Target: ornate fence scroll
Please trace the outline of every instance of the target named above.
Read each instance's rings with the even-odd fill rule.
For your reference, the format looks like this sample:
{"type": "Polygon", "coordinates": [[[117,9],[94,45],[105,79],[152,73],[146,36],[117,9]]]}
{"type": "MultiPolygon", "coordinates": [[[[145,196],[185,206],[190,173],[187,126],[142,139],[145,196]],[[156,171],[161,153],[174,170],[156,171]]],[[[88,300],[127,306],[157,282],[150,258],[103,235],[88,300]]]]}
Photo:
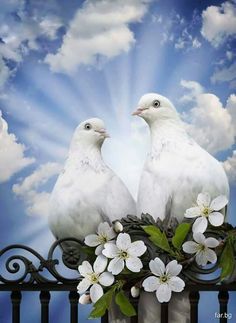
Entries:
{"type": "MultiPolygon", "coordinates": [[[[79,296],[77,292],[77,286],[80,279],[77,269],[79,264],[86,258],[83,248],[83,243],[75,238],[66,238],[54,242],[50,248],[46,257],[44,257],[35,250],[25,245],[16,244],[8,246],[0,251],[0,291],[7,291],[11,292],[10,300],[12,304],[12,323],[20,323],[20,316],[21,302],[23,295],[22,291],[40,291],[39,302],[41,306],[41,323],[48,323],[51,296],[50,291],[68,291],[68,301],[70,305],[70,317],[67,322],[78,323],[78,302],[79,296]]],[[[228,291],[236,291],[236,283],[224,284],[219,284],[220,278],[217,271],[218,265],[216,264],[206,269],[204,269],[192,263],[184,273],[184,278],[186,282],[186,288],[189,292],[189,296],[191,311],[190,315],[192,323],[198,322],[198,313],[199,291],[218,291],[219,305],[218,313],[227,313],[228,291]],[[213,274],[215,275],[212,279],[213,274]]],[[[161,323],[168,323],[168,303],[161,304],[161,323]]],[[[154,257],[156,252],[145,237],[143,237],[148,248],[148,252],[154,257]]],[[[135,223],[132,224],[127,222],[122,224],[129,226],[135,233],[135,223]]],[[[138,316],[131,317],[131,323],[138,322],[138,316]]],[[[132,299],[133,306],[138,307],[138,299],[132,299]]],[[[220,323],[227,322],[227,318],[221,316],[220,323]]],[[[102,322],[108,322],[107,314],[102,318],[102,322]]],[[[137,237],[140,238],[138,230],[137,237]]],[[[51,323],[57,323],[52,321],[51,323]]]]}

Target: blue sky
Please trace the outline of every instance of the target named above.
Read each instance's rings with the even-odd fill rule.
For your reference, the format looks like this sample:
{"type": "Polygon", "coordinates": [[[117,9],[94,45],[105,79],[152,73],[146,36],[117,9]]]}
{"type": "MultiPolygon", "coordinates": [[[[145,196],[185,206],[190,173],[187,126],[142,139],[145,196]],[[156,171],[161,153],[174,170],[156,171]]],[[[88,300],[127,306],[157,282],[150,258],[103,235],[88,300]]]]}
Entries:
{"type": "MultiPolygon", "coordinates": [[[[45,255],[53,238],[47,226],[47,206],[49,195],[66,156],[72,134],[78,123],[90,117],[100,117],[104,120],[112,138],[104,143],[103,152],[105,160],[122,178],[135,197],[139,178],[149,143],[148,129],[142,120],[130,116],[140,97],[147,92],[157,92],[171,99],[185,122],[188,130],[195,140],[222,162],[229,177],[231,190],[231,198],[229,208],[229,221],[235,225],[236,161],[235,137],[236,133],[236,62],[235,58],[236,10],[235,1],[153,1],[143,0],[91,1],[49,1],[3,0],[1,4],[0,21],[0,180],[0,247],[16,242],[32,246],[45,255]]],[[[3,314],[4,323],[10,321],[6,310],[3,314]]],[[[215,322],[214,316],[209,314],[207,322],[215,322]]],[[[64,304],[62,297],[57,296],[57,304],[64,304]]],[[[61,322],[66,321],[64,312],[60,314],[61,322]]],[[[7,297],[1,296],[0,300],[7,304],[7,297]]],[[[24,318],[24,322],[33,322],[30,318],[24,318]]],[[[205,314],[201,313],[201,323],[205,314]]],[[[87,308],[82,313],[86,315],[87,308]]],[[[210,300],[205,296],[204,301],[210,300]]]]}

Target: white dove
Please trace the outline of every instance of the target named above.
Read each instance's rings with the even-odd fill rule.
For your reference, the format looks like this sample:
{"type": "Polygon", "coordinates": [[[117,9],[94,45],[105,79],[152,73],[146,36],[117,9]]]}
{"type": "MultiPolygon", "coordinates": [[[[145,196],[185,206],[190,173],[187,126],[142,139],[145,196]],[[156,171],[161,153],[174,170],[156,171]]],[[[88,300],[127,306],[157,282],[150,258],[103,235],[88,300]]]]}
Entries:
{"type": "MultiPolygon", "coordinates": [[[[137,214],[146,213],[150,213],[156,220],[159,216],[160,219],[175,217],[180,221],[183,220],[186,209],[191,208],[196,201],[198,193],[207,192],[214,198],[219,195],[229,196],[229,186],[227,178],[222,166],[217,160],[195,142],[186,132],[184,125],[172,103],[165,97],[155,93],[150,93],[143,96],[139,101],[137,111],[132,114],[137,115],[143,118],[149,126],[151,135],[151,150],[148,155],[144,166],[140,181],[137,204],[137,214]]],[[[140,300],[140,322],[150,323],[154,322],[158,322],[157,317],[160,317],[160,306],[158,306],[154,295],[143,293],[140,300]]],[[[172,298],[170,305],[170,322],[188,322],[189,318],[189,304],[185,293],[181,293],[172,298]]]]}
{"type": "MultiPolygon", "coordinates": [[[[85,236],[96,232],[99,224],[105,221],[111,222],[131,214],[136,214],[136,203],[125,185],[117,175],[104,163],[101,152],[101,148],[105,138],[109,137],[106,131],[105,126],[103,121],[97,118],[92,118],[81,123],[77,128],[73,136],[69,151],[69,155],[64,167],[64,171],[59,176],[52,192],[50,200],[50,208],[49,225],[56,238],[74,237],[80,240],[84,240],[85,236]]],[[[115,303],[109,312],[110,322],[117,323],[126,322],[126,320],[119,310],[115,303]]],[[[62,248],[68,248],[64,244],[62,248]]]]}
{"type": "Polygon", "coordinates": [[[97,118],[92,118],[81,123],[75,130],[70,147],[68,158],[65,164],[63,172],[59,176],[52,192],[50,202],[50,210],[49,223],[51,230],[56,238],[74,237],[83,241],[86,235],[96,232],[99,223],[106,221],[111,222],[114,220],[124,217],[129,214],[135,214],[136,208],[134,200],[126,187],[119,177],[107,166],[103,160],[101,153],[101,148],[104,141],[108,136],[103,121],[97,118]]]}
{"type": "Polygon", "coordinates": [[[168,99],[158,94],[151,93],[143,96],[139,102],[137,111],[132,113],[143,118],[148,124],[150,128],[151,138],[151,150],[147,157],[141,177],[139,188],[137,205],[138,213],[150,213],[156,220],[158,217],[162,220],[167,217],[175,217],[180,221],[182,221],[186,210],[192,206],[196,202],[198,194],[202,192],[209,192],[212,198],[221,195],[229,196],[229,186],[227,177],[221,164],[205,150],[198,145],[187,133],[183,123],[173,105],[168,99]]]}

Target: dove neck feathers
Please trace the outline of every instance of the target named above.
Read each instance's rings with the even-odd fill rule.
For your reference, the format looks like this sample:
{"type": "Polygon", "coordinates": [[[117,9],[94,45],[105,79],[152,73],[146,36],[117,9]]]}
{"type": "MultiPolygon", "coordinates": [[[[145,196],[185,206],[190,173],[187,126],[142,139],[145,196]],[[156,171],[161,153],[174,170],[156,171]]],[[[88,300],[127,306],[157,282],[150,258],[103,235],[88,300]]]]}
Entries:
{"type": "Polygon", "coordinates": [[[160,154],[164,150],[171,150],[178,149],[179,143],[189,142],[190,138],[185,130],[182,121],[178,118],[173,119],[157,120],[150,124],[151,140],[151,156],[156,156],[160,154]]]}
{"type": "Polygon", "coordinates": [[[92,143],[89,143],[77,142],[76,147],[74,144],[70,149],[67,161],[67,166],[72,167],[74,166],[76,169],[89,170],[87,169],[93,170],[96,172],[100,172],[105,170],[105,164],[102,157],[101,150],[101,145],[92,143]]]}

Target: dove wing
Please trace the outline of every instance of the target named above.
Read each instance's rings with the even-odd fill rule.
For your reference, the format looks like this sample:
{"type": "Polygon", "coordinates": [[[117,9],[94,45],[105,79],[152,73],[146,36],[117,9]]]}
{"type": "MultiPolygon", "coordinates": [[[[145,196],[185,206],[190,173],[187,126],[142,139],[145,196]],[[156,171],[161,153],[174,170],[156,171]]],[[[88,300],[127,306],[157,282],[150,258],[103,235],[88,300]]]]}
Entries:
{"type": "Polygon", "coordinates": [[[120,218],[124,217],[129,214],[136,215],[136,205],[134,199],[125,185],[122,181],[118,176],[112,172],[111,177],[106,186],[104,200],[102,207],[102,213],[109,218],[110,222],[120,218]]]}

